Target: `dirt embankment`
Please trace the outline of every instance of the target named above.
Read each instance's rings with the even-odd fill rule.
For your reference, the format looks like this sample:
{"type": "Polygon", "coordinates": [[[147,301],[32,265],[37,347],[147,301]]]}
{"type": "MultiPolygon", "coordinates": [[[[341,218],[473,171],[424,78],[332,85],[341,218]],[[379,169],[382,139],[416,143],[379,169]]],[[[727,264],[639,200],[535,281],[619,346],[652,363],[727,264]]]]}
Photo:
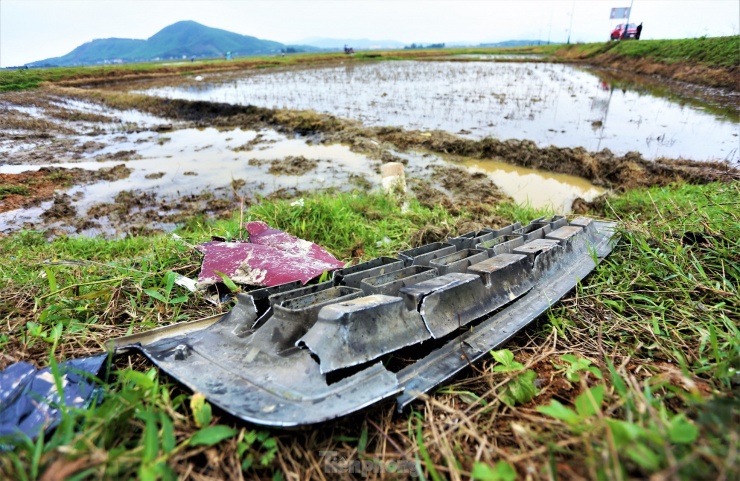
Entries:
{"type": "Polygon", "coordinates": [[[735,91],[740,90],[740,83],[738,79],[740,71],[737,67],[719,68],[696,64],[680,63],[682,62],[668,64],[655,61],[649,58],[633,59],[627,58],[613,54],[607,53],[583,61],[590,65],[621,70],[644,75],[656,75],[670,79],[715,87],[727,88],[735,91]]]}
{"type": "Polygon", "coordinates": [[[701,85],[739,91],[740,87],[738,76],[740,72],[740,36],[726,37],[694,38],[670,40],[631,40],[593,44],[581,44],[565,45],[553,52],[553,59],[615,69],[643,75],[654,76],[701,85]]]}

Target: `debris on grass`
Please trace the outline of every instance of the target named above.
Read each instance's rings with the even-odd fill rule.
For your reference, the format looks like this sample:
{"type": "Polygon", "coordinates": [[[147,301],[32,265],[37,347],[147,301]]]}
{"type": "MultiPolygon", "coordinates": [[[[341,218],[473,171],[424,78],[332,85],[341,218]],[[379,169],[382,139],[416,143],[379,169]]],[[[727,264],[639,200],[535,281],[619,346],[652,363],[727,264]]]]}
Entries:
{"type": "MultiPolygon", "coordinates": [[[[295,289],[276,280],[301,280],[301,260],[326,262],[331,256],[316,245],[274,229],[261,222],[248,222],[249,242],[209,242],[198,247],[206,254],[201,278],[275,287],[238,294],[234,310],[210,326],[187,334],[175,331],[172,335],[122,346],[139,349],[162,369],[227,412],[249,422],[272,426],[296,426],[321,422],[346,415],[395,395],[399,410],[482,357],[537,317],[584,278],[612,250],[614,224],[580,217],[568,222],[561,216],[537,219],[523,228],[519,222],[497,230],[486,229],[401,252],[398,258],[381,258],[339,270],[332,280],[295,289]],[[413,359],[402,365],[389,361],[398,350],[416,348],[413,359]]],[[[526,403],[533,399],[535,371],[527,371],[501,395],[507,404],[526,403]]],[[[504,367],[511,372],[519,369],[508,350],[504,367]]]]}
{"type": "Polygon", "coordinates": [[[71,360],[39,370],[32,364],[25,362],[19,362],[8,367],[0,373],[0,439],[6,439],[24,435],[34,439],[43,432],[54,428],[58,423],[62,414],[60,405],[70,408],[81,408],[92,399],[95,393],[95,377],[99,375],[108,357],[107,353],[95,356],[71,360]],[[58,394],[63,392],[63,398],[58,394]]]}
{"type": "Polygon", "coordinates": [[[297,238],[277,229],[273,229],[263,222],[256,221],[245,224],[249,237],[248,241],[213,241],[201,244],[197,248],[205,255],[198,282],[200,288],[223,281],[227,278],[236,283],[254,286],[274,286],[298,280],[304,283],[323,274],[340,268],[344,265],[328,252],[314,243],[297,238]]]}

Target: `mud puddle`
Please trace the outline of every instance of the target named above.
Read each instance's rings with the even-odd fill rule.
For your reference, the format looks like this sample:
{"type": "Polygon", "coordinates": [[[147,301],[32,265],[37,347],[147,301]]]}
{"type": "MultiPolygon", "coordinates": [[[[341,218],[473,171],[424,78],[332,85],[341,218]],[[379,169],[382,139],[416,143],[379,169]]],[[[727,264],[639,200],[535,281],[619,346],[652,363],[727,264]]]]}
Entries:
{"type": "Polygon", "coordinates": [[[460,158],[457,163],[467,168],[473,172],[482,172],[487,174],[502,191],[520,204],[528,204],[536,208],[543,208],[550,207],[555,213],[569,213],[573,203],[578,197],[590,203],[596,197],[605,193],[606,189],[594,185],[587,180],[576,176],[546,172],[514,166],[508,163],[491,160],[482,160],[467,158],[460,158]]]}
{"type": "Polygon", "coordinates": [[[252,105],[274,109],[308,109],[360,121],[367,126],[398,126],[406,129],[429,130],[439,129],[470,139],[529,139],[539,146],[582,147],[589,151],[607,149],[618,154],[637,151],[646,159],[668,158],[740,162],[737,116],[711,113],[696,103],[681,103],[680,99],[654,96],[636,86],[616,86],[592,72],[564,64],[488,62],[401,61],[358,65],[347,65],[297,70],[256,71],[206,76],[203,82],[144,90],[146,94],[170,98],[219,102],[235,105],[252,105]]]}
{"type": "MultiPolygon", "coordinates": [[[[91,102],[38,92],[9,92],[0,95],[0,165],[35,165],[66,164],[90,158],[89,154],[125,138],[126,134],[149,131],[149,135],[165,127],[169,129],[173,128],[171,121],[131,109],[124,110],[108,108],[91,102]]],[[[129,160],[125,155],[117,155],[107,160],[129,160]]]]}
{"type": "Polygon", "coordinates": [[[62,164],[73,169],[43,165],[0,165],[0,179],[16,178],[16,183],[6,182],[10,193],[14,184],[23,187],[24,180],[51,176],[60,182],[44,184],[44,195],[32,196],[33,201],[23,202],[23,192],[6,202],[0,214],[0,232],[9,232],[22,228],[47,228],[53,234],[65,234],[118,236],[126,233],[169,230],[197,215],[228,216],[243,203],[248,204],[261,197],[295,197],[303,192],[332,188],[343,190],[379,188],[380,184],[380,166],[383,161],[400,161],[405,164],[407,178],[421,181],[414,193],[432,203],[445,201],[451,206],[458,200],[492,204],[509,196],[536,205],[552,205],[557,212],[568,212],[573,198],[580,197],[589,200],[600,191],[583,180],[572,176],[551,174],[494,162],[455,159],[453,163],[438,155],[410,150],[406,152],[386,150],[380,159],[353,151],[352,147],[336,143],[323,144],[320,138],[290,137],[272,130],[193,128],[159,133],[149,131],[125,133],[117,132],[97,136],[95,147],[81,153],[74,163],[62,164]],[[542,187],[536,197],[526,197],[526,181],[542,187]],[[84,179],[72,176],[71,172],[88,172],[84,179]],[[438,189],[442,196],[429,196],[438,189]],[[125,175],[110,174],[125,171],[125,175]]]}
{"type": "MultiPolygon", "coordinates": [[[[207,128],[203,129],[185,129],[154,135],[150,132],[101,136],[100,140],[110,140],[110,145],[84,154],[84,159],[74,163],[75,170],[106,172],[125,159],[130,172],[127,177],[86,185],[72,185],[53,200],[31,207],[0,214],[0,231],[7,232],[21,228],[51,227],[57,233],[100,234],[115,235],[131,224],[162,230],[171,230],[176,225],[204,211],[225,215],[238,206],[243,198],[245,202],[280,191],[284,196],[302,191],[333,187],[348,188],[353,187],[353,177],[365,176],[370,160],[340,145],[310,145],[303,139],[290,139],[274,131],[222,130],[207,128]]],[[[51,167],[44,165],[2,165],[0,169],[0,176],[34,176],[34,170],[45,171],[51,167]]],[[[365,182],[370,188],[380,184],[379,175],[376,184],[365,182]]],[[[68,171],[57,167],[59,173],[68,171]]]]}

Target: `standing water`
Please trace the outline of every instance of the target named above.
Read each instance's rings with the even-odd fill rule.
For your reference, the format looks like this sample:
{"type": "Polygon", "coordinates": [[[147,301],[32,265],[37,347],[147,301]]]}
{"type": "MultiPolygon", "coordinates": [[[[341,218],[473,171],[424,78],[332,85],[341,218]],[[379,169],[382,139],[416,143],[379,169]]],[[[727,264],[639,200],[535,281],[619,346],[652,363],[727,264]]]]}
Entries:
{"type": "Polygon", "coordinates": [[[679,104],[671,100],[632,90],[615,89],[590,72],[564,64],[483,62],[403,61],[309,69],[245,73],[207,76],[203,82],[145,90],[147,94],[172,98],[212,101],[272,108],[309,109],[358,120],[370,126],[387,125],[426,130],[439,129],[474,139],[490,136],[503,140],[511,138],[534,140],[539,146],[583,147],[592,152],[607,148],[618,154],[638,150],[646,159],[663,157],[738,162],[738,123],[728,115],[714,114],[695,106],[679,104]]]}

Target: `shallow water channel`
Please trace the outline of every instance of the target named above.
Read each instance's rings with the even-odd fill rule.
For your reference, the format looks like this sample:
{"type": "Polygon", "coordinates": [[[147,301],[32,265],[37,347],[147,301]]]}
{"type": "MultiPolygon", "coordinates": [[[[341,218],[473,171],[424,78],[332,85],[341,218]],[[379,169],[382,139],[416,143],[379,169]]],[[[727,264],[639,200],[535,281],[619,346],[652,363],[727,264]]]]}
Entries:
{"type": "Polygon", "coordinates": [[[147,94],[172,98],[212,101],[272,108],[309,109],[358,120],[368,125],[389,125],[422,130],[442,129],[469,138],[530,139],[541,146],[584,147],[592,152],[607,148],[619,154],[637,150],[646,158],[666,157],[699,160],[724,160],[734,163],[740,161],[738,123],[727,116],[711,113],[696,105],[683,104],[676,100],[653,96],[642,90],[616,89],[593,73],[566,64],[489,62],[399,61],[305,69],[295,69],[206,75],[202,81],[192,80],[181,85],[143,90],[147,94]]]}

